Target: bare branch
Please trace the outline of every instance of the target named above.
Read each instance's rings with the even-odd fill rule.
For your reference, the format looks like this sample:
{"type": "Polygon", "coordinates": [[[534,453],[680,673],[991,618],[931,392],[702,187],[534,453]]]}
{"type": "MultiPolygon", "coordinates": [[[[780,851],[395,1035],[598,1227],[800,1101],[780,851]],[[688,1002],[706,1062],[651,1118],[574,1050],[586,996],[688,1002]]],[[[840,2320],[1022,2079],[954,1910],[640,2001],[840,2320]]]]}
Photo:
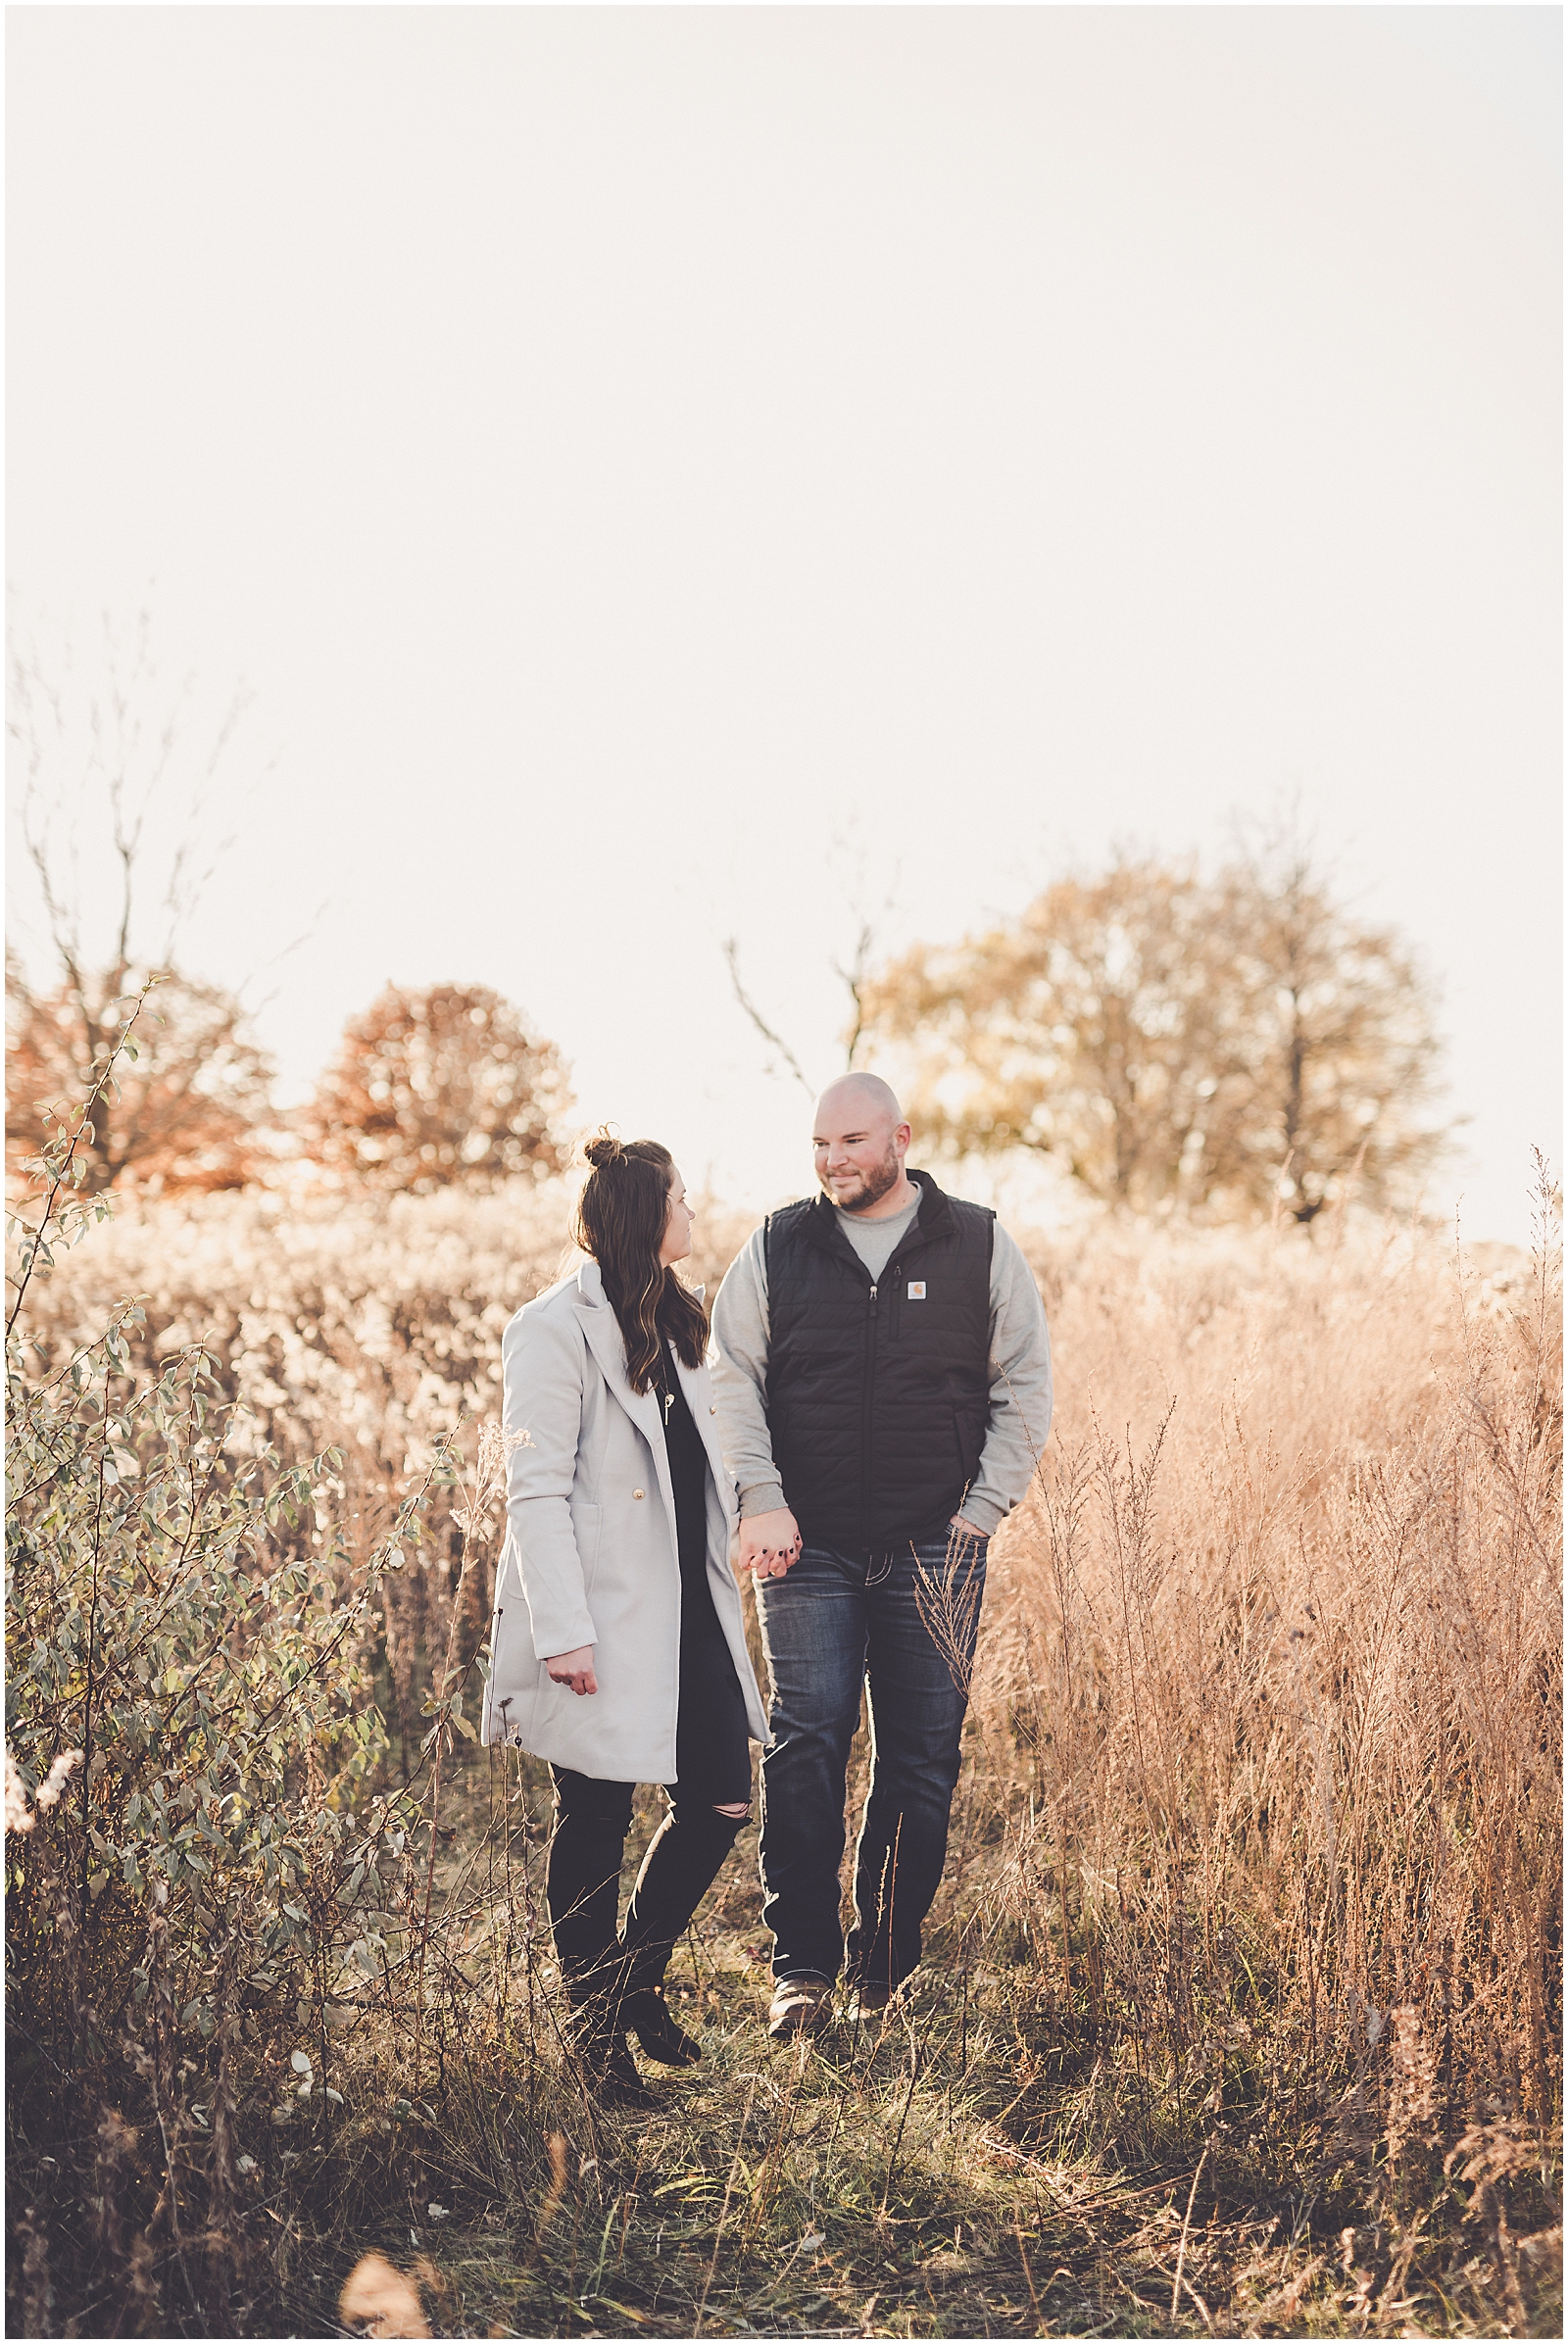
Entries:
{"type": "Polygon", "coordinates": [[[721,949],[728,967],[733,991],[738,1003],[761,1037],[782,1058],[808,1098],[815,1099],[815,1092],[787,1044],[768,1024],[745,989],[738,969],[738,943],[732,938],[722,944],[721,949]]]}
{"type": "MultiPolygon", "coordinates": [[[[890,886],[876,911],[867,910],[865,900],[868,878],[866,854],[858,852],[856,883],[849,896],[849,906],[859,924],[855,950],[847,966],[834,957],[829,964],[850,993],[853,1012],[852,1023],[846,1039],[846,1071],[855,1071],[858,1049],[865,1034],[864,992],[878,947],[882,920],[895,908],[903,864],[895,864],[890,886]]],[[[835,839],[835,855],[851,852],[851,842],[842,835],[835,839]]]]}
{"type": "Polygon", "coordinates": [[[874,931],[869,921],[862,921],[854,954],[848,968],[835,959],[829,963],[850,992],[854,1014],[852,1026],[847,1038],[846,1071],[855,1071],[857,1051],[864,1030],[863,992],[874,943],[874,931]]]}
{"type": "Polygon", "coordinates": [[[216,843],[204,868],[188,888],[183,884],[191,852],[199,837],[208,792],[253,698],[243,687],[235,692],[219,726],[203,771],[191,795],[183,834],[174,855],[165,894],[166,931],[162,957],[172,960],[179,924],[205,889],[218,866],[236,842],[233,832],[216,843]]]}
{"type": "Polygon", "coordinates": [[[35,872],[55,951],[74,990],[80,992],[80,958],[79,934],[74,914],[61,900],[54,884],[53,867],[49,854],[47,816],[41,831],[34,828],[34,811],[38,796],[34,785],[30,780],[23,811],[23,828],[25,851],[35,872]]]}

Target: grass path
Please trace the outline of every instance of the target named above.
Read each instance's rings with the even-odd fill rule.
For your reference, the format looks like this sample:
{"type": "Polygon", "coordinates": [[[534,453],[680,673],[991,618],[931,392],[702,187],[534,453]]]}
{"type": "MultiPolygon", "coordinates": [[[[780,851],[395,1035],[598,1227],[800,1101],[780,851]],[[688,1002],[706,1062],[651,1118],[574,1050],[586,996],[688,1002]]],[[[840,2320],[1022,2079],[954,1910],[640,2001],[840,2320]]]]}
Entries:
{"type": "Polygon", "coordinates": [[[1468,2218],[1460,2191],[1411,2225],[1366,2219],[1369,2173],[1324,2160],[1321,2127],[1297,2143],[1298,2173],[1264,2179],[1265,2149],[1220,2118],[1151,2158],[1147,2121],[1116,2136],[1116,2108],[1135,2108],[1139,2082],[1130,2063],[1037,2037],[1030,1969],[965,1966],[940,1939],[908,2004],[872,2025],[838,2019],[817,2041],[774,2048],[765,2037],[766,1947],[747,1849],[733,1859],[709,1921],[678,1949],[669,1990],[683,2024],[701,2032],[708,2056],[700,2072],[675,2074],[642,2063],[660,2109],[609,2116],[586,2100],[554,2051],[508,2094],[465,2073],[462,2045],[444,2047],[439,2104],[406,2108],[371,2164],[349,2155],[329,2217],[317,2187],[304,2191],[285,2303],[295,2333],[312,2333],[357,2256],[374,2249],[419,2281],[434,2333],[486,2336],[709,2335],[890,2336],[1561,2333],[1560,2241],[1547,2189],[1534,2188],[1528,2229],[1500,2257],[1495,2222],[1468,2218]],[[1516,2274],[1524,2321],[1508,2320],[1509,2271],[1516,2274]]]}

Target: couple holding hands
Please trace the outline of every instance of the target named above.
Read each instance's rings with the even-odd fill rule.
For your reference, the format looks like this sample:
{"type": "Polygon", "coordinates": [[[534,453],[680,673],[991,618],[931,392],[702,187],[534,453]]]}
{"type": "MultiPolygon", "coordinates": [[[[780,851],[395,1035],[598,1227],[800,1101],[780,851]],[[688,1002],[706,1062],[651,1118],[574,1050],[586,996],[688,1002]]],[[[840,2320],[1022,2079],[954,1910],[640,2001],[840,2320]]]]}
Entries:
{"type": "Polygon", "coordinates": [[[516,1744],[550,1762],[558,1798],[547,1895],[579,2058],[606,2100],[648,2105],[627,2033],[656,2061],[685,2066],[702,2055],[664,2004],[662,1981],[672,1950],[751,1813],[753,1740],[762,1744],[760,1860],[775,1980],[768,2031],[781,2040],[822,2025],[842,1967],[859,2010],[882,2010],[920,1961],[922,1924],[941,1879],[990,1536],[1029,1487],[1050,1425],[1052,1366],[1043,1307],[1028,1264],[990,1211],[951,1196],[906,1163],[911,1130],[880,1078],[852,1074],[818,1100],[811,1142],[820,1194],[771,1213],[731,1266],[709,1316],[675,1266],[689,1254],[694,1217],[670,1152],[654,1142],[594,1139],[574,1233],[587,1260],[512,1319],[504,1338],[504,1428],[511,1437],[507,1540],[498,1577],[483,1738],[516,1744]],[[873,1759],[856,1864],[854,1924],[846,1940],[840,1916],[847,1767],[866,1687],[873,1759]],[[622,1848],[638,1782],[662,1782],[670,1802],[617,1928],[622,1848]],[[749,1656],[737,1573],[753,1575],[770,1690],[765,1711],[749,1656]]]}

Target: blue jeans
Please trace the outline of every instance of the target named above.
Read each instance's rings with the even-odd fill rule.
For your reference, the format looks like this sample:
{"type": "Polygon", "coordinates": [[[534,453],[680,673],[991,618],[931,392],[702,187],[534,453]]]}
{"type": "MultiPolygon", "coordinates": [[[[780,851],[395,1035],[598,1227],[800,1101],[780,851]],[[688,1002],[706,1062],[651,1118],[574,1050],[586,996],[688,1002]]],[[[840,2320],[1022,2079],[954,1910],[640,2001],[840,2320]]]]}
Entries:
{"type": "Polygon", "coordinates": [[[756,1586],[770,1679],[772,1746],[762,1758],[760,1856],[775,1976],[835,1978],[844,1960],[856,1983],[897,1987],[920,1961],[922,1924],[941,1881],[986,1569],[986,1542],[956,1538],[870,1557],[808,1545],[788,1575],[756,1586]],[[848,1759],[858,1722],[862,1682],[868,1686],[872,1759],[856,1865],[855,1925],[845,1945],[840,1908],[848,1759]]]}

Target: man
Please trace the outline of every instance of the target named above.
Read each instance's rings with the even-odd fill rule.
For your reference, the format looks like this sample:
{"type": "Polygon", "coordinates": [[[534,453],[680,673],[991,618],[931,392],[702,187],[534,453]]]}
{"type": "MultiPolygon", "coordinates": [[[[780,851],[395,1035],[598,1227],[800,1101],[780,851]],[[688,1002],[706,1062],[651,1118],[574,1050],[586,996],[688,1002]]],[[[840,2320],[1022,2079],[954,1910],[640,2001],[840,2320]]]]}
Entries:
{"type": "Polygon", "coordinates": [[[740,1493],[740,1564],[754,1572],[771,1683],[771,1747],[763,1759],[760,1850],[765,1919],[776,1939],[770,2033],[780,2040],[823,2024],[843,1962],[859,2010],[883,2009],[920,1960],[922,1923],[941,1880],[990,1536],[1028,1489],[1050,1427],[1052,1367],[1043,1306],[1029,1266],[989,1210],[947,1196],[927,1174],[906,1169],[911,1130],[887,1083],[855,1074],[830,1085],[816,1106],[812,1147],[822,1194],[773,1212],[732,1265],[715,1299],[713,1388],[723,1452],[740,1493]],[[846,1945],[840,1916],[847,1767],[864,1682],[868,1690],[873,1764],[856,1864],[855,1923],[846,1945]]]}

